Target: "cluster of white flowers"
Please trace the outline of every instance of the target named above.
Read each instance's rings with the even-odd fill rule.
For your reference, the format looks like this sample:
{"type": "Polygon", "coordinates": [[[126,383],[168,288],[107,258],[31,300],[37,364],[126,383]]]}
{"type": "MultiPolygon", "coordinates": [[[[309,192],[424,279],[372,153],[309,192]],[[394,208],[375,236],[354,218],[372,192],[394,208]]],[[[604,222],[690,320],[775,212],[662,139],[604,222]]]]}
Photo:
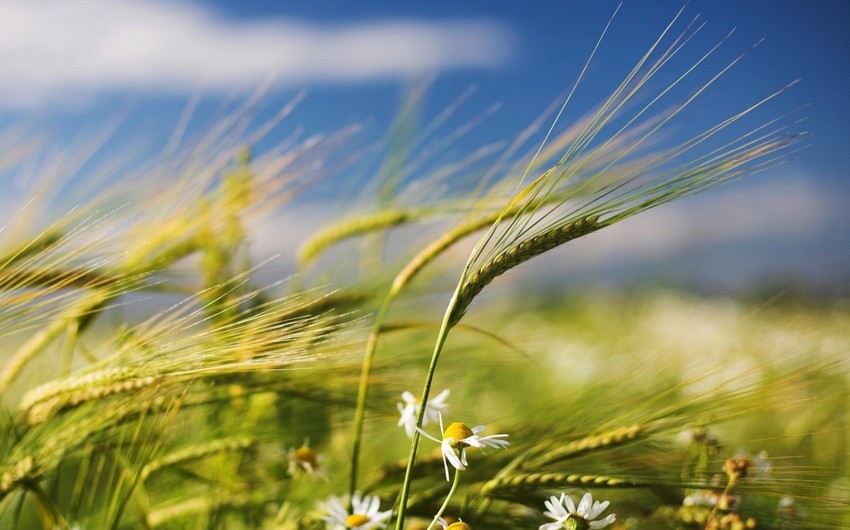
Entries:
{"type": "MultiPolygon", "coordinates": [[[[398,425],[403,426],[408,437],[412,437],[416,431],[440,445],[444,465],[446,480],[450,480],[449,464],[457,470],[464,470],[468,467],[467,448],[504,448],[508,446],[507,434],[481,435],[485,427],[481,424],[470,429],[465,423],[455,422],[444,428],[442,414],[447,408],[446,400],[450,390],[444,390],[427,403],[423,416],[423,426],[436,421],[440,427],[442,438],[434,437],[417,426],[417,418],[421,410],[421,404],[409,391],[402,394],[403,403],[397,405],[400,415],[398,425]]],[[[582,498],[577,507],[570,497],[563,493],[559,497],[555,496],[544,502],[546,510],[543,514],[555,521],[539,525],[539,530],[582,530],[603,528],[615,523],[615,514],[610,514],[600,519],[596,519],[609,507],[609,501],[593,501],[592,496],[588,491],[582,498]]],[[[353,494],[349,511],[344,500],[333,496],[320,506],[327,515],[323,516],[330,530],[371,530],[384,527],[393,510],[380,511],[380,498],[353,494]]],[[[470,526],[462,521],[450,524],[442,516],[442,509],[436,515],[429,529],[439,524],[443,530],[471,530],[470,526]]],[[[293,453],[289,457],[300,466],[310,465],[308,455],[293,453]]]]}

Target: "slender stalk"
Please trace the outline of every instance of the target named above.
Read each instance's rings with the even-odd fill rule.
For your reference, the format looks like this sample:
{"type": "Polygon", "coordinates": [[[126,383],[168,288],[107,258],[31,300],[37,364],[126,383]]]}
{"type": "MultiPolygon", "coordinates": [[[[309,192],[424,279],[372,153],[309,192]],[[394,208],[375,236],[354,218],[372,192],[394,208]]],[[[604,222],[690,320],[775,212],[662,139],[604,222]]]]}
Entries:
{"type": "Polygon", "coordinates": [[[445,500],[432,521],[429,525],[426,530],[432,530],[437,523],[444,512],[459,483],[460,471],[459,469],[455,469],[455,473],[452,485],[447,496],[445,500]]]}
{"type": "MultiPolygon", "coordinates": [[[[452,317],[465,276],[465,273],[458,284],[446,309],[437,338],[420,400],[421,406],[417,418],[417,428],[421,428],[423,421],[431,386],[438,361],[449,332],[453,326],[452,317]]],[[[400,496],[398,512],[395,529],[402,530],[404,522],[407,501],[409,496],[413,470],[420,437],[418,429],[414,434],[411,444],[411,448],[406,468],[400,496]]]]}
{"type": "Polygon", "coordinates": [[[379,331],[395,298],[392,294],[386,297],[376,316],[374,324],[367,341],[366,350],[363,360],[358,390],[357,405],[354,421],[355,428],[351,461],[351,470],[349,486],[349,498],[353,497],[354,493],[357,489],[357,484],[359,468],[359,457],[362,441],[362,432],[371,367],[377,345],[379,331]]]}

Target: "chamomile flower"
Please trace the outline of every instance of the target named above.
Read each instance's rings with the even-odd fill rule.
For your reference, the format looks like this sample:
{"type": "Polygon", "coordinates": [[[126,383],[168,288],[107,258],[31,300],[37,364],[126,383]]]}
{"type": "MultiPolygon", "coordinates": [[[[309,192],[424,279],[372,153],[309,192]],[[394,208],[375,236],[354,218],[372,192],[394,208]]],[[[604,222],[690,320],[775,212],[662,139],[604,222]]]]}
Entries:
{"type": "MultiPolygon", "coordinates": [[[[416,429],[417,417],[421,408],[421,402],[411,393],[407,391],[402,393],[403,403],[396,403],[400,414],[400,418],[397,425],[403,426],[408,438],[412,438],[416,429]]],[[[446,400],[451,392],[447,388],[429,400],[428,400],[423,418],[423,426],[438,420],[439,414],[446,411],[448,406],[446,400]]]]}
{"type": "Polygon", "coordinates": [[[346,509],[344,500],[333,495],[319,507],[328,514],[322,517],[327,523],[328,530],[346,530],[350,529],[367,530],[385,527],[387,519],[391,516],[393,510],[380,511],[380,498],[376,496],[366,496],[362,497],[357,492],[351,498],[351,513],[346,509]]]}
{"type": "Polygon", "coordinates": [[[443,530],[471,530],[471,527],[466,523],[460,520],[450,523],[442,517],[437,520],[443,530]]]}
{"type": "Polygon", "coordinates": [[[320,477],[326,480],[328,479],[321,472],[320,467],[320,455],[309,446],[309,441],[306,439],[300,448],[288,450],[288,457],[289,461],[288,468],[288,474],[291,476],[296,476],[301,473],[305,473],[309,475],[320,477]]]}
{"type": "Polygon", "coordinates": [[[485,426],[479,425],[471,429],[463,423],[457,422],[452,423],[444,429],[441,413],[437,415],[443,436],[442,441],[419,429],[420,433],[429,439],[440,444],[445,468],[446,480],[450,480],[449,473],[449,463],[458,470],[464,470],[468,465],[466,447],[475,447],[481,449],[486,447],[497,448],[503,448],[510,444],[507,440],[501,439],[508,437],[508,434],[499,434],[484,436],[477,434],[484,430],[485,426]]]}
{"type": "Polygon", "coordinates": [[[556,521],[540,525],[539,530],[582,530],[603,528],[612,524],[615,520],[615,514],[610,514],[601,520],[595,520],[609,506],[609,501],[599,502],[594,502],[591,493],[587,492],[582,498],[577,508],[571,498],[563,492],[560,497],[552,496],[549,500],[544,502],[546,508],[545,515],[556,521]]]}

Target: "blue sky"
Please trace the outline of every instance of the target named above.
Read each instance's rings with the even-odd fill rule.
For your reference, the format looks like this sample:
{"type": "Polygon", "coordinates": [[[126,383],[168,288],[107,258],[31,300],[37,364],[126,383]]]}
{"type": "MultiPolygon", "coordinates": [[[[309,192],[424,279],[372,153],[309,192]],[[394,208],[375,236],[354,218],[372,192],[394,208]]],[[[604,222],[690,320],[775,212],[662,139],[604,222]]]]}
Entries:
{"type": "MultiPolygon", "coordinates": [[[[274,110],[304,89],[308,95],[290,121],[310,132],[328,131],[355,122],[365,123],[379,137],[396,114],[411,80],[432,79],[423,106],[424,117],[436,115],[473,85],[476,91],[456,117],[481,115],[498,106],[485,125],[456,146],[458,151],[514,135],[569,88],[618,2],[609,1],[430,1],[426,2],[272,1],[159,2],[90,0],[49,2],[6,0],[0,3],[0,124],[38,131],[60,145],[119,114],[124,124],[116,139],[131,138],[137,129],[166,140],[187,101],[199,97],[197,124],[216,103],[273,81],[263,105],[274,110]]],[[[613,276],[651,276],[661,270],[678,280],[728,288],[781,277],[846,291],[850,272],[848,149],[850,74],[850,1],[694,0],[686,7],[683,21],[698,15],[707,22],[695,46],[702,51],[736,28],[721,50],[726,61],[764,39],[738,66],[724,76],[696,113],[695,121],[729,116],[735,101],[753,101],[794,80],[802,80],[783,95],[777,113],[805,105],[803,129],[811,133],[810,147],[770,174],[649,214],[594,242],[572,269],[579,275],[606,269],[599,263],[618,263],[608,271],[613,276]],[[646,244],[628,245],[637,238],[646,244]]],[[[602,99],[683,5],[681,1],[624,1],[574,105],[583,112],[602,99]]],[[[6,186],[5,204],[17,200],[6,186]]]]}

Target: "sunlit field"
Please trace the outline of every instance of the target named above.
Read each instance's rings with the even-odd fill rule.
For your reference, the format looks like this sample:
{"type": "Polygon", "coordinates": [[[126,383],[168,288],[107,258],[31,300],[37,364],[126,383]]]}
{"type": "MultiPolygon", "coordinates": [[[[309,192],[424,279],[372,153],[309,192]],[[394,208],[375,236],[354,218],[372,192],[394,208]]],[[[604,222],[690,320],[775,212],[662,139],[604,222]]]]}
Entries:
{"type": "Polygon", "coordinates": [[[659,284],[634,287],[578,283],[563,274],[595,234],[614,231],[654,208],[722,186],[733,194],[738,180],[775,171],[812,141],[800,122],[806,111],[783,103],[795,81],[757,95],[723,94],[716,82],[749,58],[747,49],[727,49],[722,33],[708,47],[693,38],[702,27],[681,14],[620,77],[621,82],[586,106],[585,84],[610,28],[602,26],[577,77],[550,109],[529,111],[528,127],[502,143],[458,150],[470,128],[487,126],[483,116],[459,118],[466,94],[425,123],[416,121],[426,83],[414,87],[390,128],[376,143],[364,142],[359,124],[316,135],[280,134],[292,111],[310,102],[297,95],[271,118],[256,117],[265,90],[231,103],[201,133],[185,130],[190,108],[159,154],[138,158],[130,142],[122,155],[102,156],[102,137],[62,152],[10,129],[2,136],[1,179],[29,178],[31,194],[3,203],[0,236],[0,529],[261,529],[395,530],[782,529],[850,528],[850,416],[850,305],[844,297],[797,296],[789,287],[707,295],[659,284]],[[706,98],[724,97],[724,114],[699,112],[706,98]]]}

